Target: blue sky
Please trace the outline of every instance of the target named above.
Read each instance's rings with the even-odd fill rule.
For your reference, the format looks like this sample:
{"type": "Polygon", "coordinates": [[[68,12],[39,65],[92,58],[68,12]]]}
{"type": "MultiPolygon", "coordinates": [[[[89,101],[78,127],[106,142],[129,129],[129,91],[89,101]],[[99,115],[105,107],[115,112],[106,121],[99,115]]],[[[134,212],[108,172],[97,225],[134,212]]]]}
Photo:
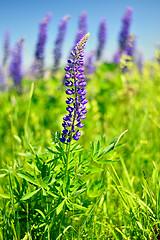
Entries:
{"type": "Polygon", "coordinates": [[[52,55],[54,43],[57,32],[57,26],[60,19],[67,14],[71,15],[68,26],[68,29],[63,50],[64,55],[63,60],[64,63],[72,46],[74,41],[77,28],[77,24],[80,13],[84,10],[88,12],[88,32],[90,32],[90,38],[88,42],[86,51],[97,48],[97,35],[100,18],[105,18],[108,24],[108,37],[104,55],[103,54],[104,59],[110,59],[116,50],[118,45],[118,36],[121,26],[121,18],[124,13],[126,7],[129,6],[133,8],[133,21],[131,27],[131,33],[135,34],[137,42],[136,44],[138,49],[142,51],[146,60],[152,60],[156,46],[160,41],[160,0],[97,0],[81,0],[77,1],[73,0],[68,1],[56,0],[26,0],[28,1],[20,0],[2,0],[0,4],[0,58],[2,58],[3,35],[5,30],[8,29],[11,35],[11,45],[13,46],[18,39],[24,36],[26,36],[24,54],[24,66],[30,66],[32,62],[38,33],[38,25],[48,11],[52,13],[52,20],[49,25],[48,38],[46,49],[46,62],[48,66],[52,66],[52,55]]]}

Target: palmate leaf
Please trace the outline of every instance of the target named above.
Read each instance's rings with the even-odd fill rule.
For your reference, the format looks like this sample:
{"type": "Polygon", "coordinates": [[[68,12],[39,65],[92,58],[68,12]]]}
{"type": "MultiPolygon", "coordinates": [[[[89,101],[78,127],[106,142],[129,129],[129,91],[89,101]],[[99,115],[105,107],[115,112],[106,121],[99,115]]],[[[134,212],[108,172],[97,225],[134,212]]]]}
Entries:
{"type": "Polygon", "coordinates": [[[39,186],[39,183],[34,179],[30,176],[28,174],[24,173],[20,172],[22,173],[17,173],[18,176],[26,180],[26,181],[31,183],[37,186],[39,186]]]}
{"type": "Polygon", "coordinates": [[[24,195],[21,199],[23,201],[27,200],[31,198],[33,196],[39,191],[40,191],[41,188],[38,189],[32,192],[30,192],[24,195]]]}

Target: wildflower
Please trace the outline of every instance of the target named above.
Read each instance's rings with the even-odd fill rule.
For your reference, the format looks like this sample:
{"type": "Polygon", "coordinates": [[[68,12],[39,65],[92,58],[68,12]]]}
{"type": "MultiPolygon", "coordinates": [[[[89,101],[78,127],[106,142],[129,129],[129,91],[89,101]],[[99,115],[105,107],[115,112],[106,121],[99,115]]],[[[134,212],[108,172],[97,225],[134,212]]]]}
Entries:
{"type": "Polygon", "coordinates": [[[75,41],[75,45],[79,42],[86,33],[87,31],[87,12],[83,11],[80,16],[78,25],[78,29],[75,41]]]}
{"type": "Polygon", "coordinates": [[[39,28],[39,32],[38,41],[36,46],[35,57],[38,69],[38,77],[43,77],[44,75],[44,54],[45,46],[47,39],[47,32],[48,24],[51,18],[51,14],[49,12],[44,19],[40,23],[39,28]]]}
{"type": "Polygon", "coordinates": [[[130,26],[132,18],[132,12],[133,12],[132,8],[128,7],[126,10],[126,11],[122,18],[122,29],[120,33],[119,40],[119,46],[122,52],[125,50],[127,42],[128,42],[129,34],[130,26]]]}
{"type": "Polygon", "coordinates": [[[87,92],[85,88],[86,84],[85,79],[84,81],[85,75],[83,74],[84,70],[84,59],[83,61],[84,55],[84,51],[85,45],[89,37],[89,34],[86,34],[76,45],[76,46],[72,52],[71,50],[72,59],[68,59],[68,64],[65,69],[67,73],[66,73],[65,77],[66,79],[65,84],[67,87],[66,94],[69,95],[66,101],[67,105],[66,111],[68,112],[63,119],[64,120],[62,124],[64,128],[60,140],[62,142],[70,142],[72,138],[77,141],[82,133],[76,128],[81,128],[85,125],[80,121],[83,120],[86,116],[87,111],[85,106],[88,101],[86,99],[86,92],[87,92]]]}
{"type": "Polygon", "coordinates": [[[10,50],[9,50],[10,36],[9,31],[6,31],[4,37],[4,52],[3,61],[2,64],[4,68],[6,66],[9,55],[10,50]]]}
{"type": "Polygon", "coordinates": [[[16,44],[13,49],[11,53],[12,54],[11,56],[10,71],[10,75],[12,78],[15,86],[21,85],[20,84],[22,79],[22,54],[24,38],[21,38],[16,44]]]}
{"type": "Polygon", "coordinates": [[[96,54],[97,60],[99,60],[101,58],[103,50],[105,45],[106,39],[107,29],[107,25],[105,19],[102,18],[100,21],[100,23],[98,35],[99,43],[98,41],[98,46],[96,54]]]}
{"type": "Polygon", "coordinates": [[[54,55],[54,69],[56,70],[59,66],[60,60],[62,55],[61,50],[62,52],[62,47],[66,33],[67,28],[67,24],[70,17],[68,14],[67,16],[66,16],[60,20],[59,24],[58,33],[55,43],[55,48],[53,53],[54,55]]]}

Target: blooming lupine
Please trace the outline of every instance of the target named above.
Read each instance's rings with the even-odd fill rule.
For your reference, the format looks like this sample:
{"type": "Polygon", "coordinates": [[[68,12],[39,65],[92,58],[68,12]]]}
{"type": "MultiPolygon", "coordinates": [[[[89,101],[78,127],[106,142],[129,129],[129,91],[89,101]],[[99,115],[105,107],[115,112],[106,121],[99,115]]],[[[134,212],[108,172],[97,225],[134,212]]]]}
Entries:
{"type": "Polygon", "coordinates": [[[126,45],[125,51],[127,55],[133,58],[133,57],[135,50],[135,36],[132,34],[130,34],[129,39],[126,45]]]}
{"type": "Polygon", "coordinates": [[[68,21],[70,17],[68,14],[67,16],[66,16],[60,20],[59,24],[58,33],[55,43],[55,48],[53,54],[54,52],[54,70],[56,70],[59,66],[60,61],[62,54],[62,47],[64,39],[66,34],[67,26],[68,21]]]}
{"type": "Polygon", "coordinates": [[[126,63],[126,67],[125,65],[122,69],[122,72],[126,72],[128,68],[127,69],[127,63],[132,61],[133,63],[133,59],[135,50],[135,38],[133,34],[130,34],[129,38],[124,51],[123,53],[126,55],[126,59],[125,61],[126,63]]]}
{"type": "Polygon", "coordinates": [[[4,53],[3,60],[2,64],[4,68],[6,66],[9,55],[9,51],[10,51],[9,47],[10,41],[10,36],[9,31],[6,31],[4,37],[4,53]]]}
{"type": "Polygon", "coordinates": [[[126,11],[122,18],[122,27],[119,38],[119,46],[122,53],[125,50],[127,42],[128,42],[129,34],[130,26],[132,18],[132,12],[133,12],[132,8],[128,7],[126,10],[126,11]]]}
{"type": "Polygon", "coordinates": [[[49,22],[51,18],[51,14],[49,12],[44,19],[43,19],[41,23],[40,21],[39,29],[39,33],[37,45],[36,44],[35,58],[38,69],[38,77],[43,77],[44,73],[44,64],[45,50],[45,46],[47,39],[47,31],[49,22]]]}
{"type": "Polygon", "coordinates": [[[79,129],[83,127],[84,125],[81,121],[86,118],[86,112],[87,114],[86,106],[85,106],[88,101],[87,99],[86,101],[86,92],[87,92],[85,88],[86,84],[85,79],[84,81],[85,75],[83,74],[84,70],[84,50],[86,42],[89,38],[89,34],[87,34],[78,42],[73,51],[71,51],[72,58],[68,59],[68,63],[66,67],[65,68],[66,73],[65,78],[66,79],[65,84],[67,88],[66,93],[68,97],[66,101],[67,107],[66,109],[68,113],[67,113],[63,119],[63,123],[62,125],[64,129],[63,130],[60,140],[62,142],[70,142],[72,138],[75,140],[79,140],[81,133],[79,129]]]}
{"type": "Polygon", "coordinates": [[[11,53],[11,57],[10,70],[10,75],[12,78],[15,86],[16,86],[20,85],[22,78],[22,54],[24,38],[21,38],[16,44],[13,49],[11,53]]]}
{"type": "Polygon", "coordinates": [[[107,29],[107,25],[105,19],[102,18],[100,21],[100,23],[98,35],[98,46],[96,54],[97,60],[99,60],[101,58],[102,54],[106,41],[107,29]]]}

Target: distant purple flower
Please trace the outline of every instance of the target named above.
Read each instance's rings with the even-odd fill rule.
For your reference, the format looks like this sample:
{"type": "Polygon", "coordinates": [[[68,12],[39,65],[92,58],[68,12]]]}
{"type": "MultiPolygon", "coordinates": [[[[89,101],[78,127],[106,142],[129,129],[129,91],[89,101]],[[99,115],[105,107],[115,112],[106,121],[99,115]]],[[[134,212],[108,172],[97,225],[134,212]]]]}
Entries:
{"type": "Polygon", "coordinates": [[[21,84],[22,76],[22,54],[24,38],[21,38],[16,44],[13,49],[11,53],[11,57],[10,70],[10,75],[12,78],[15,86],[17,86],[21,84]]]}
{"type": "Polygon", "coordinates": [[[38,41],[36,46],[35,57],[38,67],[38,77],[43,78],[44,72],[44,63],[45,51],[45,47],[47,39],[47,35],[48,25],[50,21],[51,17],[51,15],[49,12],[44,19],[40,22],[39,28],[39,32],[38,41]]]}
{"type": "Polygon", "coordinates": [[[75,45],[79,42],[86,33],[87,31],[87,11],[86,13],[85,11],[81,13],[78,24],[78,29],[75,41],[75,45]]]}
{"type": "Polygon", "coordinates": [[[86,58],[85,65],[85,73],[88,74],[92,74],[95,70],[94,59],[95,55],[95,51],[91,51],[87,56],[86,58]]]}
{"type": "Polygon", "coordinates": [[[116,64],[119,64],[120,63],[121,53],[121,52],[118,48],[118,50],[115,54],[113,58],[113,62],[116,64]]]}
{"type": "Polygon", "coordinates": [[[119,38],[119,46],[121,51],[125,50],[127,42],[128,42],[129,34],[130,26],[132,18],[132,12],[133,12],[132,8],[128,7],[127,9],[126,7],[126,11],[122,18],[122,27],[119,38]]]}
{"type": "Polygon", "coordinates": [[[133,58],[133,57],[135,50],[135,36],[132,34],[130,34],[129,39],[126,45],[125,51],[126,55],[127,55],[133,58]]]}
{"type": "Polygon", "coordinates": [[[102,54],[103,51],[105,46],[107,34],[107,27],[106,20],[102,18],[100,21],[100,23],[98,35],[98,46],[96,54],[97,60],[99,60],[101,58],[102,54]]]}
{"type": "Polygon", "coordinates": [[[54,69],[56,70],[59,66],[59,65],[61,58],[62,54],[61,50],[62,52],[62,47],[63,43],[66,33],[68,21],[70,17],[68,14],[67,16],[66,16],[60,20],[58,30],[58,34],[55,42],[55,46],[53,54],[54,54],[54,69]]]}
{"type": "Polygon", "coordinates": [[[10,48],[9,44],[10,46],[10,35],[8,29],[6,32],[5,30],[4,39],[4,51],[3,62],[2,63],[3,67],[6,66],[7,61],[9,56],[10,48]]]}
{"type": "Polygon", "coordinates": [[[85,75],[83,74],[84,70],[84,59],[83,61],[84,55],[84,51],[85,45],[89,37],[89,34],[86,34],[76,45],[76,46],[73,51],[71,51],[72,58],[68,59],[68,63],[66,67],[65,66],[66,74],[65,76],[66,78],[65,84],[67,88],[66,93],[68,97],[66,101],[67,105],[66,111],[68,112],[63,119],[64,120],[62,125],[64,128],[60,140],[62,142],[70,142],[72,138],[77,141],[82,133],[78,130],[84,126],[85,125],[81,123],[81,120],[85,119],[87,111],[85,105],[88,101],[86,99],[86,92],[87,92],[85,88],[86,84],[85,79],[84,81],[85,75]]]}
{"type": "Polygon", "coordinates": [[[125,63],[126,61],[126,66],[123,67],[122,70],[123,73],[127,71],[127,62],[129,62],[133,61],[134,54],[135,50],[135,38],[133,34],[130,34],[128,41],[125,48],[124,52],[123,52],[125,55],[130,57],[130,59],[126,58],[125,63]]]}

